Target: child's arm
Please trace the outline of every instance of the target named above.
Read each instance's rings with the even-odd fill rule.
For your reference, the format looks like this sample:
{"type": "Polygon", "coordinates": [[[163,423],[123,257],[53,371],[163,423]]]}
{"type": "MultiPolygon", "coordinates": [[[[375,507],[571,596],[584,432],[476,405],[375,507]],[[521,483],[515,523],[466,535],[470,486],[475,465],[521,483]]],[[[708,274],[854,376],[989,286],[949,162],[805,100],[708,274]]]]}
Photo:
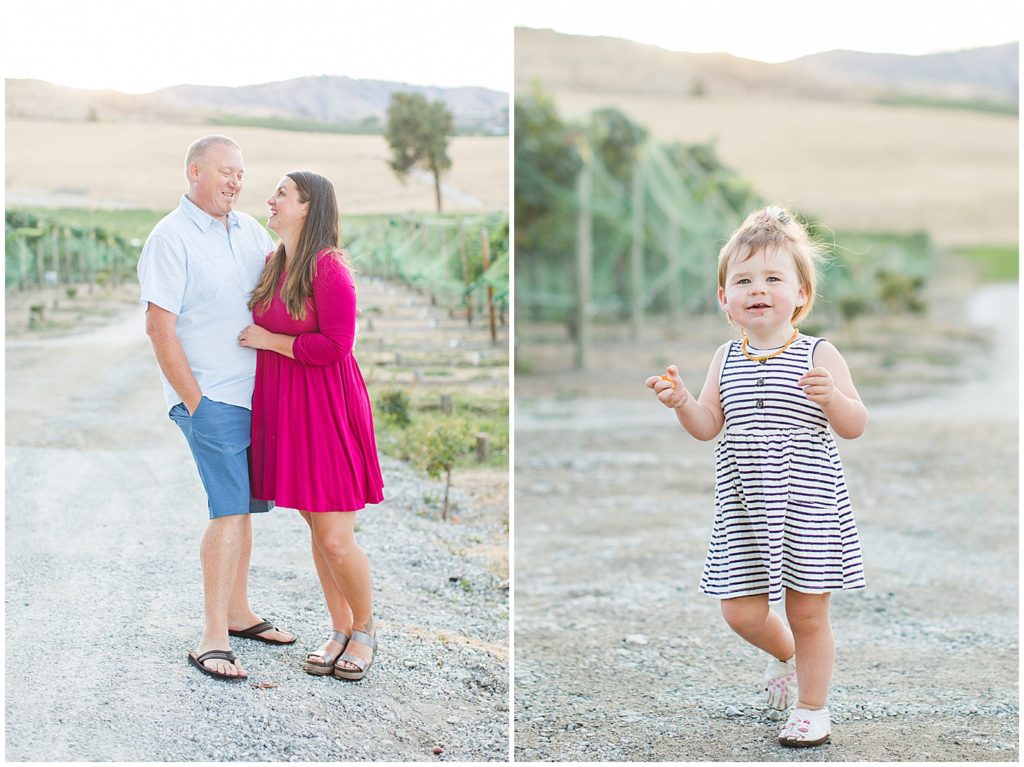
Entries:
{"type": "Polygon", "coordinates": [[[808,399],[820,405],[836,434],[845,439],[855,439],[864,432],[868,416],[867,411],[853,383],[849,369],[843,357],[831,343],[824,341],[814,349],[813,362],[816,366],[802,377],[797,383],[803,388],[808,399]]]}
{"type": "Polygon", "coordinates": [[[727,344],[719,348],[709,368],[708,375],[699,398],[694,398],[688,391],[679,377],[677,366],[668,366],[666,376],[653,376],[647,379],[645,384],[654,390],[661,402],[668,407],[673,408],[680,423],[692,436],[703,441],[711,440],[720,432],[724,422],[719,396],[719,373],[727,344]]]}

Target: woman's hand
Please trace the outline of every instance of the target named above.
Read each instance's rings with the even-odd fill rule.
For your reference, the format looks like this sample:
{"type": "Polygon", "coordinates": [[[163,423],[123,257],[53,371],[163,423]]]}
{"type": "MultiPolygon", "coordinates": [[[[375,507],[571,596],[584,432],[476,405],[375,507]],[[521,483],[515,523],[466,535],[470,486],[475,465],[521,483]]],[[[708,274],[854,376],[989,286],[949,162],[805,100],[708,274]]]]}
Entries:
{"type": "Polygon", "coordinates": [[[673,409],[685,405],[690,398],[689,394],[678,375],[678,369],[675,365],[667,367],[667,374],[649,377],[645,382],[646,386],[654,390],[662,404],[673,409]]]}
{"type": "Polygon", "coordinates": [[[239,333],[238,338],[240,346],[256,349],[270,349],[270,341],[273,334],[256,324],[252,324],[239,333]]]}
{"type": "Polygon", "coordinates": [[[798,381],[798,385],[802,387],[808,399],[820,405],[827,405],[834,399],[836,391],[832,374],[825,367],[816,367],[804,374],[798,381]]]}

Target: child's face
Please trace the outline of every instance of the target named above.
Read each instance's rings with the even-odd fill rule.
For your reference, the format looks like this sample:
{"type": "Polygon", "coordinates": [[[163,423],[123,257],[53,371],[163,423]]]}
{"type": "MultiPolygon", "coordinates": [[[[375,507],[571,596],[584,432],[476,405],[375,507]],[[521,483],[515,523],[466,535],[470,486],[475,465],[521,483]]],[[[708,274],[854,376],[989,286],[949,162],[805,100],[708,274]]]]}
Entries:
{"type": "Polygon", "coordinates": [[[747,330],[769,332],[789,325],[796,308],[805,304],[807,299],[806,291],[800,280],[791,254],[784,252],[766,253],[765,249],[761,249],[745,261],[729,263],[725,287],[718,290],[719,302],[734,323],[747,330]]]}

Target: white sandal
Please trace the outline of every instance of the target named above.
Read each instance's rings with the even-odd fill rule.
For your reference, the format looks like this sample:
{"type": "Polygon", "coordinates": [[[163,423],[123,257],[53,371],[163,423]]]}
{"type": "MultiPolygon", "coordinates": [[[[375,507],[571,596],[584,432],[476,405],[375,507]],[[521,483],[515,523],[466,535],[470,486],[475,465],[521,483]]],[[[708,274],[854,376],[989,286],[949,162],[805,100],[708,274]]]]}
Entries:
{"type": "Polygon", "coordinates": [[[790,715],[778,738],[780,743],[784,746],[793,747],[811,747],[821,745],[830,740],[830,715],[827,707],[821,709],[811,710],[797,707],[790,715]]]}
{"type": "Polygon", "coordinates": [[[765,672],[764,679],[764,689],[767,694],[767,707],[778,710],[786,710],[797,698],[796,679],[797,681],[796,668],[792,660],[783,662],[772,658],[765,672]]]}

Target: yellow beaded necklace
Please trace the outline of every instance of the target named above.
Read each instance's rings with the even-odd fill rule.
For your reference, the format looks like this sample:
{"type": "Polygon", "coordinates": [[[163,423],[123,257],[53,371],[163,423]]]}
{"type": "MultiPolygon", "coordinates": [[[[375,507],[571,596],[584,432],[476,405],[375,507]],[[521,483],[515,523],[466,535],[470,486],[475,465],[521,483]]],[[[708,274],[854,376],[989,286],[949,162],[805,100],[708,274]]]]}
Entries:
{"type": "Polygon", "coordinates": [[[748,343],[748,339],[746,336],[743,338],[741,348],[744,355],[752,361],[756,362],[763,363],[770,359],[778,356],[784,353],[789,346],[795,341],[799,334],[799,330],[794,328],[794,332],[785,345],[776,351],[770,354],[757,356],[750,354],[747,347],[748,343]]]}

